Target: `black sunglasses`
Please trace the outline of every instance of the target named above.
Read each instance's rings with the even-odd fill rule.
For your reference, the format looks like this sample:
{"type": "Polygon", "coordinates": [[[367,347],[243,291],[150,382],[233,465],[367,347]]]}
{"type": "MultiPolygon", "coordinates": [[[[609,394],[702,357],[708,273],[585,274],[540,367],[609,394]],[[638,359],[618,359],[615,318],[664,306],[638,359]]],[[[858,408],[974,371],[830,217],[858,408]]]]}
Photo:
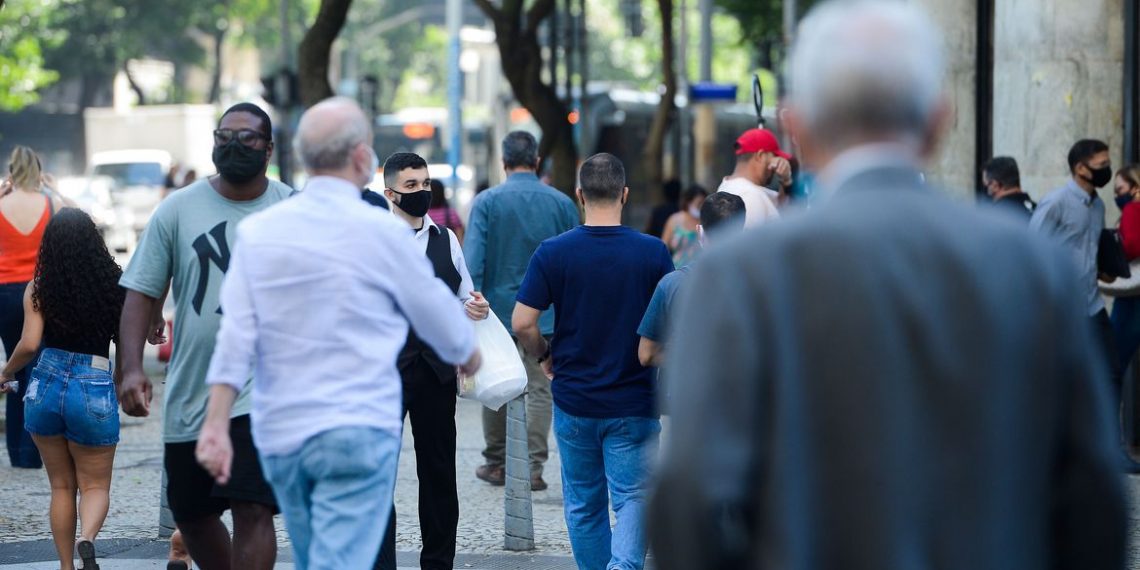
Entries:
{"type": "Polygon", "coordinates": [[[258,140],[270,140],[270,137],[259,131],[248,129],[217,129],[213,132],[214,140],[216,145],[224,145],[229,143],[236,138],[242,144],[250,147],[255,146],[258,140]]]}

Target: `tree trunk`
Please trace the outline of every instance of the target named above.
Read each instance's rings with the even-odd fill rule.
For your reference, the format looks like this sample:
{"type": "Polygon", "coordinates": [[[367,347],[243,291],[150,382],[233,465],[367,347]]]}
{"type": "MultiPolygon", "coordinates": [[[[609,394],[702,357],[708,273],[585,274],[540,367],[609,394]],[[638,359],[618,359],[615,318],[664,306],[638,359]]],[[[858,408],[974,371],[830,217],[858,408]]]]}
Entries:
{"type": "Polygon", "coordinates": [[[675,100],[677,88],[677,79],[675,69],[675,61],[673,14],[673,0],[657,0],[662,22],[662,64],[665,89],[654,116],[643,153],[643,166],[645,170],[645,177],[649,191],[658,193],[663,196],[664,173],[663,168],[663,155],[665,136],[675,115],[675,100]]]}
{"type": "Polygon", "coordinates": [[[145,94],[139,85],[135,81],[130,71],[126,62],[124,62],[122,68],[130,87],[135,93],[138,99],[138,106],[147,105],[145,94]]]}
{"type": "Polygon", "coordinates": [[[344,25],[352,0],[321,0],[319,11],[314,23],[306,33],[299,47],[298,56],[298,77],[300,96],[303,106],[309,107],[334,94],[329,81],[329,71],[331,47],[344,25]]]}
{"type": "Polygon", "coordinates": [[[223,54],[224,40],[229,26],[216,30],[213,36],[214,42],[213,67],[211,81],[211,85],[208,98],[208,103],[215,104],[219,102],[220,98],[220,89],[223,61],[223,54]]]}
{"type": "Polygon", "coordinates": [[[555,0],[538,0],[523,14],[523,0],[504,0],[500,9],[489,0],[474,0],[480,9],[493,21],[502,64],[502,69],[515,97],[523,107],[527,109],[541,128],[543,133],[539,149],[541,157],[552,159],[552,185],[573,197],[578,156],[573,137],[573,129],[569,121],[569,109],[558,97],[553,87],[541,81],[543,62],[537,35],[538,26],[555,10],[555,0]]]}

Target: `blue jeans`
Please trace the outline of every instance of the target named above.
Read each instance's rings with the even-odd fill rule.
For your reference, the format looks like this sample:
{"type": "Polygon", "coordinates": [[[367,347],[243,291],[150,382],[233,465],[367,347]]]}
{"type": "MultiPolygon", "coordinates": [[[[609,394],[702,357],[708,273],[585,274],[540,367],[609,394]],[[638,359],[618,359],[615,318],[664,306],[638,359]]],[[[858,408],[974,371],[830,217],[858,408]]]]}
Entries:
{"type": "Polygon", "coordinates": [[[554,406],[554,429],[562,463],[562,479],[565,517],[575,560],[580,570],[639,570],[644,567],[646,544],[643,519],[649,475],[648,456],[656,447],[661,424],[658,419],[637,417],[606,419],[584,418],[571,415],[554,406]],[[609,512],[610,500],[616,517],[616,523],[611,532],[609,512]]]}
{"type": "Polygon", "coordinates": [[[51,348],[42,350],[38,363],[31,374],[31,382],[25,396],[25,427],[29,433],[44,436],[63,436],[68,440],[84,446],[109,446],[118,444],[120,433],[118,405],[110,362],[106,358],[51,348]]]}
{"type": "Polygon", "coordinates": [[[344,427],[326,431],[308,439],[299,450],[287,455],[261,455],[262,468],[274,491],[291,539],[296,567],[300,570],[315,569],[339,570],[372,568],[391,513],[400,440],[399,436],[383,430],[366,427],[344,427]]]}
{"type": "MultiPolygon", "coordinates": [[[[20,384],[18,393],[6,395],[6,439],[9,458],[13,467],[32,468],[42,468],[42,462],[38,451],[29,433],[25,428],[24,405],[23,399],[29,386],[30,366],[15,374],[15,378],[20,384]]],[[[22,335],[23,319],[23,299],[27,283],[0,284],[0,339],[7,355],[11,355],[22,335]]]]}

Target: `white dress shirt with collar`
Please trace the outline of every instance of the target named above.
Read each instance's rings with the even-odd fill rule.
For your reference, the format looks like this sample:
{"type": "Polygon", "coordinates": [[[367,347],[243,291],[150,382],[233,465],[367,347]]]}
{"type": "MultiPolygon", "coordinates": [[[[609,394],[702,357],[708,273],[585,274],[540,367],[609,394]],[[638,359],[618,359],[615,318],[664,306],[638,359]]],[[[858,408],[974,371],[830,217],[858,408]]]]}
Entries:
{"type": "Polygon", "coordinates": [[[380,428],[398,434],[402,427],[401,381],[395,363],[406,340],[410,321],[419,335],[445,362],[463,363],[476,349],[473,327],[450,289],[436,278],[422,248],[417,247],[406,223],[362,201],[360,189],[343,179],[317,176],[310,179],[303,193],[244,220],[237,229],[239,236],[220,295],[224,313],[207,379],[209,384],[225,384],[240,390],[254,366],[252,425],[255,442],[262,453],[279,456],[297,450],[308,438],[338,427],[361,426],[380,428]]]}
{"type": "Polygon", "coordinates": [[[429,237],[432,231],[447,231],[450,243],[450,253],[453,264],[460,275],[461,281],[457,297],[464,303],[472,298],[471,294],[474,290],[472,278],[466,264],[462,248],[456,235],[448,228],[441,228],[431,220],[430,216],[423,216],[424,223],[419,230],[413,229],[414,238],[419,246],[420,253],[426,255],[429,237]]]}

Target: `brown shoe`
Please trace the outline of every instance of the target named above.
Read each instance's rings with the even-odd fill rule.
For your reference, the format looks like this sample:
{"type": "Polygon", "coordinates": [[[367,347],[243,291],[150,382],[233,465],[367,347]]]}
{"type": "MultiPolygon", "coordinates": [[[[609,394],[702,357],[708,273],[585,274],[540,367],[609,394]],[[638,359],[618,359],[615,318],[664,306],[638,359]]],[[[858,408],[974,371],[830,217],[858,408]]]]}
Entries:
{"type": "Polygon", "coordinates": [[[543,491],[548,489],[548,484],[543,480],[542,476],[537,474],[532,476],[531,481],[531,491],[543,491]]]}
{"type": "Polygon", "coordinates": [[[489,483],[494,486],[503,486],[505,483],[505,471],[503,466],[493,466],[489,464],[485,464],[478,467],[475,473],[477,478],[489,483]]]}

